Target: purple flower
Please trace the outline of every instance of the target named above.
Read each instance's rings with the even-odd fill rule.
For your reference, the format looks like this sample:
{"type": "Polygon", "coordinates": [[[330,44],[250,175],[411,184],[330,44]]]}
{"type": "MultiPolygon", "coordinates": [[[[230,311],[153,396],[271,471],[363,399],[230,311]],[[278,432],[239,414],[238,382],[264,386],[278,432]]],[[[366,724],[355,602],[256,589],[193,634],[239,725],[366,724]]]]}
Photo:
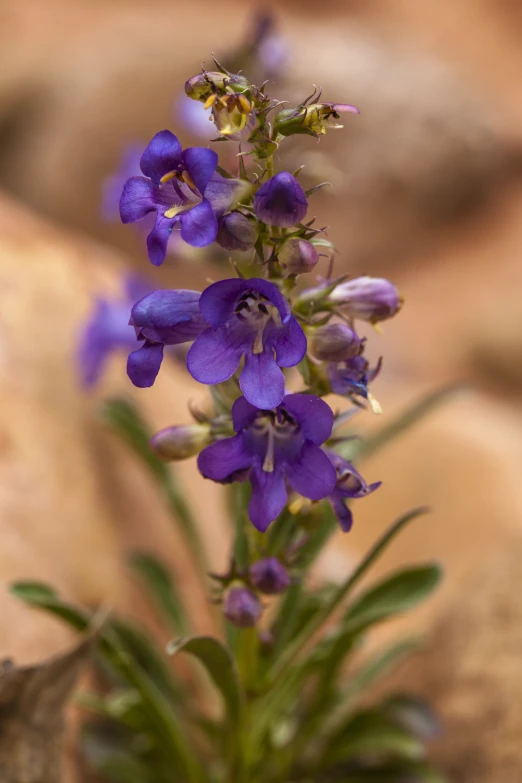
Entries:
{"type": "Polygon", "coordinates": [[[389,318],[395,315],[401,307],[402,301],[397,289],[389,280],[364,276],[342,283],[335,287],[328,296],[328,300],[341,306],[344,312],[352,318],[364,320],[373,323],[389,318]]]}
{"type": "Polygon", "coordinates": [[[222,483],[227,483],[249,479],[252,486],[252,494],[249,506],[249,517],[256,528],[263,532],[284,508],[287,500],[286,481],[294,491],[312,500],[319,500],[333,493],[337,479],[335,468],[320,446],[330,437],[334,419],[332,411],[324,401],[314,395],[302,394],[291,394],[284,397],[282,404],[274,410],[258,410],[243,397],[234,402],[232,413],[235,436],[217,441],[203,450],[198,457],[198,467],[204,477],[222,483]]]}
{"type": "Polygon", "coordinates": [[[147,245],[150,262],[158,266],[164,261],[169,238],[174,227],[181,224],[180,237],[191,246],[198,247],[207,246],[215,240],[218,228],[216,215],[222,214],[233,206],[241,184],[236,180],[223,178],[215,173],[218,159],[215,151],[202,147],[193,147],[183,150],[179,141],[170,131],[164,130],[156,134],[143,153],[139,164],[145,177],[131,177],[125,184],[120,202],[120,215],[123,223],[135,222],[156,211],[155,225],[147,237],[147,245]]]}
{"type": "Polygon", "coordinates": [[[257,236],[257,230],[255,222],[251,220],[240,212],[234,211],[219,218],[218,223],[218,231],[216,240],[219,245],[227,250],[246,251],[254,246],[257,236]]]}
{"type": "Polygon", "coordinates": [[[262,607],[258,597],[255,593],[244,586],[237,586],[229,589],[224,596],[223,608],[223,612],[226,618],[235,626],[242,628],[254,627],[261,616],[262,611],[262,607]]]}
{"type": "Polygon", "coordinates": [[[202,293],[199,304],[201,314],[210,326],[198,336],[187,355],[187,367],[192,376],[201,383],[214,384],[226,381],[236,372],[243,357],[244,364],[239,381],[241,389],[248,402],[260,408],[270,409],[275,407],[282,401],[285,391],[285,380],[281,367],[290,367],[300,363],[306,352],[306,338],[302,329],[291,312],[288,302],[275,285],[263,279],[253,278],[246,280],[237,278],[220,281],[211,285],[202,293]]]}
{"type": "Polygon", "coordinates": [[[368,385],[379,374],[382,364],[381,357],[374,368],[370,368],[369,362],[363,354],[365,340],[361,340],[361,353],[357,355],[340,362],[333,362],[328,365],[328,374],[331,388],[333,392],[342,396],[349,395],[360,396],[368,400],[369,396],[368,385]]]}
{"type": "Polygon", "coordinates": [[[316,358],[323,361],[331,361],[340,362],[352,358],[360,353],[361,347],[361,341],[355,332],[347,325],[343,323],[329,323],[318,328],[313,335],[310,346],[311,351],[316,358]]]}
{"type": "Polygon", "coordinates": [[[334,451],[326,450],[326,452],[336,470],[337,478],[336,486],[330,497],[330,501],[335,514],[339,522],[343,532],[349,532],[352,526],[353,520],[352,514],[347,505],[347,500],[359,498],[363,497],[373,492],[380,486],[382,482],[376,482],[368,485],[351,463],[344,459],[334,451]]]}
{"type": "Polygon", "coordinates": [[[256,214],[264,223],[287,228],[295,225],[301,222],[306,214],[308,204],[305,193],[297,179],[291,174],[287,172],[281,172],[272,177],[259,188],[254,198],[254,209],[256,214]]]}
{"type": "Polygon", "coordinates": [[[257,589],[266,594],[278,594],[283,592],[290,586],[290,578],[287,570],[279,560],[275,557],[269,557],[260,560],[250,566],[249,573],[251,582],[257,589]]]}
{"type": "Polygon", "coordinates": [[[313,269],[319,260],[319,253],[315,246],[310,242],[298,237],[295,237],[285,240],[280,249],[277,257],[278,261],[286,275],[307,273],[313,269]]]}
{"type": "Polygon", "coordinates": [[[127,372],[134,385],[144,388],[152,386],[160,369],[165,345],[177,345],[194,340],[208,325],[200,314],[199,307],[200,292],[188,290],[158,290],[139,300],[132,308],[130,322],[134,328],[137,339],[144,344],[128,356],[127,372]]]}
{"type": "Polygon", "coordinates": [[[83,386],[89,388],[94,386],[100,378],[108,358],[114,352],[120,350],[126,352],[137,345],[135,332],[129,324],[129,317],[132,305],[136,298],[142,297],[151,290],[151,286],[136,275],[129,275],[125,281],[125,296],[117,298],[98,297],[92,313],[82,332],[77,358],[78,367],[81,380],[83,386]]]}
{"type": "Polygon", "coordinates": [[[122,190],[127,180],[132,176],[139,175],[140,171],[139,165],[143,147],[141,143],[136,142],[127,145],[123,151],[118,169],[114,174],[107,177],[104,181],[102,187],[101,212],[103,218],[108,221],[113,221],[119,218],[119,206],[122,190]]]}

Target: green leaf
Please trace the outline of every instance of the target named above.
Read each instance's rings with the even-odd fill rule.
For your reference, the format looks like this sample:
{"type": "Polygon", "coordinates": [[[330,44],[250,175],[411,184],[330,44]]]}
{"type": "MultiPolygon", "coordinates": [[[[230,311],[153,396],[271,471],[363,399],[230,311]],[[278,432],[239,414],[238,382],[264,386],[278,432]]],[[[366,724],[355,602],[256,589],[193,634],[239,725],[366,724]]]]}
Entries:
{"type": "Polygon", "coordinates": [[[9,589],[11,594],[30,606],[43,609],[64,621],[77,630],[82,631],[87,630],[90,624],[90,618],[87,612],[81,610],[66,602],[61,600],[55,591],[50,587],[43,583],[35,581],[20,581],[11,585],[9,589]]]}
{"type": "Polygon", "coordinates": [[[328,743],[323,755],[324,760],[331,764],[332,762],[353,760],[362,757],[372,757],[377,756],[387,758],[402,758],[412,760],[421,760],[425,754],[424,746],[418,739],[412,736],[406,731],[396,726],[375,710],[366,710],[355,714],[342,726],[336,736],[328,743]]]}
{"type": "Polygon", "coordinates": [[[243,696],[235,663],[227,647],[214,637],[206,636],[193,636],[180,639],[170,643],[168,647],[168,654],[173,655],[181,652],[189,653],[199,660],[206,670],[212,681],[223,697],[227,715],[232,726],[237,727],[240,723],[243,705],[243,696]]]}
{"type": "Polygon", "coordinates": [[[161,561],[151,554],[143,552],[136,552],[131,557],[130,561],[132,566],[147,586],[156,605],[165,619],[176,632],[185,633],[190,629],[179,594],[173,576],[161,561]]]}
{"type": "Polygon", "coordinates": [[[409,694],[395,694],[386,700],[382,706],[382,712],[396,724],[423,740],[432,739],[440,734],[441,728],[440,722],[429,704],[425,699],[409,694]]]}
{"type": "Polygon", "coordinates": [[[351,674],[347,683],[341,693],[340,701],[345,705],[367,690],[380,678],[391,670],[409,655],[421,648],[421,642],[420,638],[413,638],[402,639],[374,655],[357,670],[351,674]]]}
{"type": "Polygon", "coordinates": [[[441,577],[441,567],[435,564],[430,564],[400,571],[385,579],[367,591],[345,612],[342,622],[343,633],[359,633],[371,625],[411,609],[428,597],[438,584],[441,577]]]}
{"type": "Polygon", "coordinates": [[[198,531],[197,525],[180,487],[175,477],[174,471],[158,458],[150,448],[149,443],[152,433],[133,402],[122,398],[115,398],[105,402],[102,411],[102,416],[112,429],[129,445],[131,449],[149,471],[162,489],[169,507],[179,523],[192,554],[196,562],[202,570],[206,570],[206,563],[204,547],[198,531]]]}

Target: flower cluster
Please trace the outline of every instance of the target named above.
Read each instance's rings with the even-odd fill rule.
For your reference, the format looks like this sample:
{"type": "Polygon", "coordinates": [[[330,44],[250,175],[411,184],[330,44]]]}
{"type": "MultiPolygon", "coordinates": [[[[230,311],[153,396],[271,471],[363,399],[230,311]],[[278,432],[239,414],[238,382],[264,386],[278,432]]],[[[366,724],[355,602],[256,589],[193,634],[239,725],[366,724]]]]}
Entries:
{"type": "MultiPolygon", "coordinates": [[[[165,346],[187,344],[186,367],[196,381],[211,386],[216,413],[198,417],[196,424],[164,429],[153,438],[151,446],[162,459],[181,459],[198,454],[198,468],[204,477],[220,483],[249,482],[251,491],[248,513],[253,526],[262,532],[299,498],[310,505],[328,499],[343,531],[351,529],[352,517],[348,502],[373,492],[380,484],[367,484],[356,468],[335,449],[342,438],[333,435],[341,420],[321,397],[334,392],[361,407],[368,402],[375,412],[379,407],[368,388],[381,367],[381,359],[373,368],[365,354],[367,340],[358,333],[358,322],[375,324],[396,314],[402,303],[396,288],[387,280],[368,277],[332,279],[331,263],[327,279],[319,278],[312,287],[301,286],[300,276],[316,268],[322,249],[333,247],[307,217],[309,196],[295,173],[274,170],[274,154],[288,137],[297,134],[321,136],[341,112],[358,112],[348,104],[321,103],[315,94],[296,107],[277,111],[280,105],[242,75],[221,70],[201,73],[186,81],[186,94],[209,109],[219,139],[248,141],[249,151],[239,155],[239,177],[219,166],[216,151],[206,147],[183,148],[175,135],[167,129],[156,134],[140,157],[141,176],[131,176],[124,185],[120,203],[121,220],[128,224],[152,214],[155,222],[146,240],[151,264],[162,264],[171,234],[176,231],[184,242],[199,248],[215,242],[234,253],[237,276],[212,283],[201,292],[189,290],[154,290],[133,304],[130,319],[137,340],[128,360],[128,375],[137,387],[151,387],[160,369],[165,346]],[[298,368],[307,388],[290,394],[287,385],[291,368],[298,368]]],[[[239,626],[255,625],[261,610],[258,592],[277,593],[289,586],[286,572],[279,562],[265,558],[254,565],[251,574],[229,579],[222,597],[226,616],[239,626]]]]}

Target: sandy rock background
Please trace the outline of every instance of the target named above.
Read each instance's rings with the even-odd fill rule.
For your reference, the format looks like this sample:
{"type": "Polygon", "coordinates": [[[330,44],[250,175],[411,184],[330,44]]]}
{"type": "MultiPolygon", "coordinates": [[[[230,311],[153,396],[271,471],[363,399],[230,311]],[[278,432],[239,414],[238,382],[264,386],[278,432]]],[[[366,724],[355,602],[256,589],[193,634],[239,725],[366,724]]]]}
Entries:
{"type": "MultiPolygon", "coordinates": [[[[368,480],[383,479],[382,490],[357,505],[354,532],[337,538],[323,563],[324,573],[342,575],[389,521],[409,507],[428,503],[434,511],[397,541],[375,571],[383,572],[404,562],[435,557],[445,563],[445,586],[422,612],[385,633],[407,627],[424,628],[434,641],[406,674],[437,703],[449,729],[435,752],[456,783],[519,783],[522,771],[516,749],[522,726],[517,696],[522,688],[518,649],[518,554],[522,517],[520,482],[522,459],[522,343],[521,114],[520,85],[522,17],[515,3],[471,0],[417,3],[403,0],[340,3],[330,0],[321,4],[286,2],[277,10],[292,50],[285,89],[301,98],[311,82],[322,83],[327,99],[347,100],[361,107],[362,115],[318,144],[300,143],[310,177],[330,178],[333,188],[316,197],[318,219],[330,224],[329,237],[340,247],[339,268],[354,273],[389,274],[407,298],[404,310],[374,341],[374,354],[384,353],[386,365],[374,391],[385,408],[385,421],[424,392],[455,380],[470,380],[474,386],[363,465],[368,480]]],[[[115,357],[101,387],[89,396],[80,390],[73,363],[78,334],[96,292],[119,288],[122,272],[130,267],[155,275],[146,263],[141,240],[133,230],[103,222],[98,211],[101,181],[115,168],[124,142],[148,139],[159,127],[174,127],[173,95],[211,50],[220,54],[242,37],[251,7],[228,0],[216,6],[201,0],[188,4],[123,0],[113,3],[56,0],[0,3],[0,363],[0,653],[26,663],[66,648],[71,639],[62,625],[23,608],[6,594],[9,581],[27,577],[50,581],[67,596],[82,603],[110,605],[151,622],[125,567],[125,554],[137,546],[161,552],[176,570],[203,629],[213,622],[203,595],[198,592],[180,540],[148,477],[99,421],[98,402],[109,394],[124,393],[137,399],[154,427],[186,420],[186,398],[203,399],[202,388],[174,368],[164,369],[152,391],[140,393],[125,380],[123,358],[115,357]]],[[[219,488],[198,478],[190,461],[179,468],[218,567],[224,563],[227,541],[224,502],[219,488]]],[[[216,267],[172,262],[153,277],[161,285],[197,286],[203,277],[220,275],[216,267]]],[[[360,418],[363,429],[377,426],[368,416],[360,418]]]]}

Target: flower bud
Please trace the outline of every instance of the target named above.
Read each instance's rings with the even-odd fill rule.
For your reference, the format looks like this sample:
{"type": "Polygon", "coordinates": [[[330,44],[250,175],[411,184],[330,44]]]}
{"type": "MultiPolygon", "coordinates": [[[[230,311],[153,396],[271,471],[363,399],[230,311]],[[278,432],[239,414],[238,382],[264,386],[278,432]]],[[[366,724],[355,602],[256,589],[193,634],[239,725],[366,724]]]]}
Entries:
{"type": "Polygon", "coordinates": [[[287,228],[293,226],[302,221],[306,214],[308,203],[303,189],[295,177],[287,172],[280,172],[263,184],[257,192],[254,198],[254,209],[256,214],[264,223],[287,228]]]}
{"type": "Polygon", "coordinates": [[[343,126],[335,122],[340,118],[340,113],[354,113],[359,114],[359,110],[354,106],[347,104],[322,103],[282,110],[275,116],[275,125],[277,132],[284,136],[289,136],[299,134],[304,134],[317,137],[326,133],[327,127],[342,128],[343,126]]]}
{"type": "Polygon", "coordinates": [[[357,335],[350,327],[343,323],[331,323],[318,328],[313,335],[309,343],[311,352],[318,360],[338,362],[346,360],[359,354],[361,347],[361,341],[357,335]]]}
{"type": "Polygon", "coordinates": [[[402,300],[396,287],[386,279],[364,276],[339,284],[328,296],[329,301],[340,305],[349,316],[374,323],[395,316],[402,304],[402,300]]]}
{"type": "Polygon", "coordinates": [[[231,212],[218,219],[218,231],[216,241],[222,247],[229,250],[245,251],[253,247],[257,236],[257,230],[255,224],[247,217],[239,212],[231,212]]]}
{"type": "Polygon", "coordinates": [[[266,594],[276,594],[284,592],[288,587],[290,583],[290,578],[287,570],[276,557],[269,557],[258,561],[252,565],[249,570],[250,578],[252,583],[257,589],[266,594]]]}
{"type": "Polygon", "coordinates": [[[220,72],[203,72],[190,78],[185,85],[185,91],[188,97],[196,100],[205,102],[213,95],[226,94],[227,88],[232,91],[243,90],[249,86],[248,80],[244,77],[238,74],[228,74],[220,72]]]}
{"type": "Polygon", "coordinates": [[[165,428],[154,435],[150,440],[150,446],[153,452],[164,461],[171,461],[182,460],[197,455],[206,446],[212,442],[212,438],[209,425],[204,424],[193,424],[189,425],[175,426],[165,428]]]}
{"type": "Polygon", "coordinates": [[[317,263],[319,258],[319,253],[313,244],[306,240],[296,237],[285,240],[279,251],[278,260],[282,268],[287,275],[305,273],[311,271],[317,263]]]}
{"type": "Polygon", "coordinates": [[[246,628],[255,626],[261,615],[262,611],[262,607],[258,597],[254,592],[243,586],[237,586],[231,588],[225,593],[223,605],[223,611],[226,618],[235,626],[241,628],[246,628]]]}

